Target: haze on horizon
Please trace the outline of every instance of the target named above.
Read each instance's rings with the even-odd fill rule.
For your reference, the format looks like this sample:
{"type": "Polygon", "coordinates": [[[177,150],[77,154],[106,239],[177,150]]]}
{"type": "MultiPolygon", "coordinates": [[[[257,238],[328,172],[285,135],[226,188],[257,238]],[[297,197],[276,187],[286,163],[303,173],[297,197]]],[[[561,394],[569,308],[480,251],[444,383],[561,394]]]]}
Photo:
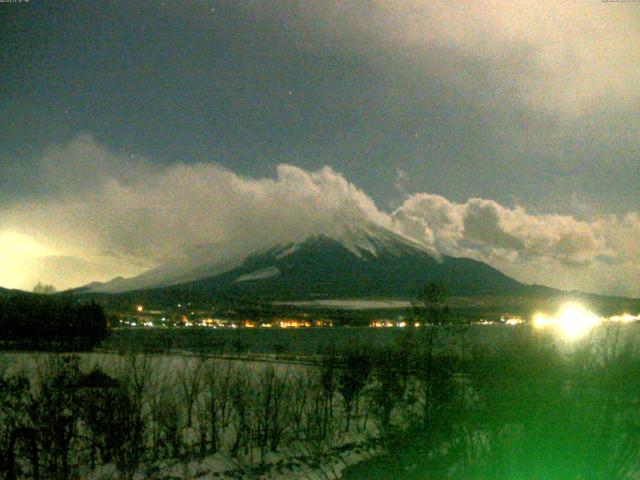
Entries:
{"type": "Polygon", "coordinates": [[[257,2],[211,0],[114,2],[83,1],[47,2],[0,3],[0,58],[3,93],[0,97],[0,286],[30,289],[39,280],[62,288],[138,273],[213,243],[249,250],[262,243],[297,238],[341,222],[375,222],[419,241],[438,253],[479,259],[524,282],[640,297],[640,3],[545,1],[450,2],[426,0],[399,2],[321,0],[257,2]]]}

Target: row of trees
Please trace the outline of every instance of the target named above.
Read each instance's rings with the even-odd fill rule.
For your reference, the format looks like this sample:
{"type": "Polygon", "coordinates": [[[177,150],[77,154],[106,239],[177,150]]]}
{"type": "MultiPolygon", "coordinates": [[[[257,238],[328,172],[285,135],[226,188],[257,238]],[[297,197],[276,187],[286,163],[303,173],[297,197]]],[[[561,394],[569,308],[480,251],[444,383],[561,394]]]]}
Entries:
{"type": "Polygon", "coordinates": [[[4,347],[25,347],[52,348],[58,346],[62,348],[91,348],[105,337],[107,330],[107,321],[103,308],[95,303],[81,303],[71,297],[61,296],[26,294],[17,294],[6,296],[0,296],[0,341],[4,347]]]}
{"type": "MultiPolygon", "coordinates": [[[[407,392],[413,391],[417,399],[426,390],[413,383],[414,368],[401,361],[401,352],[395,349],[373,350],[355,349],[327,352],[319,367],[261,365],[250,368],[241,363],[186,356],[167,373],[162,373],[167,358],[136,353],[122,358],[117,366],[111,365],[112,379],[99,370],[86,375],[77,356],[50,356],[47,364],[36,368],[39,377],[32,379],[25,375],[5,375],[0,386],[0,458],[6,459],[0,470],[5,478],[64,479],[82,476],[98,465],[112,464],[123,478],[131,478],[139,469],[169,458],[187,460],[222,452],[236,459],[243,475],[262,470],[269,453],[279,451],[283,445],[297,445],[303,461],[320,463],[350,435],[372,438],[399,426],[399,402],[411,403],[407,392]]],[[[420,415],[419,409],[411,407],[412,415],[420,415]]]]}
{"type": "Polygon", "coordinates": [[[98,465],[111,464],[124,479],[170,458],[185,461],[222,452],[237,460],[237,474],[246,477],[264,470],[268,454],[296,444],[304,461],[322,463],[328,454],[357,433],[382,439],[409,478],[420,478],[428,471],[430,478],[491,479],[499,478],[602,479],[630,478],[640,465],[640,357],[631,346],[588,343],[569,354],[561,353],[549,339],[523,328],[508,341],[487,348],[465,344],[464,331],[428,328],[411,331],[394,347],[327,352],[318,367],[254,366],[199,357],[177,360],[141,354],[127,356],[116,365],[103,364],[113,378],[95,371],[87,376],[77,357],[51,356],[48,364],[36,368],[37,378],[4,374],[0,386],[0,468],[5,478],[63,479],[81,477],[98,465]]]}

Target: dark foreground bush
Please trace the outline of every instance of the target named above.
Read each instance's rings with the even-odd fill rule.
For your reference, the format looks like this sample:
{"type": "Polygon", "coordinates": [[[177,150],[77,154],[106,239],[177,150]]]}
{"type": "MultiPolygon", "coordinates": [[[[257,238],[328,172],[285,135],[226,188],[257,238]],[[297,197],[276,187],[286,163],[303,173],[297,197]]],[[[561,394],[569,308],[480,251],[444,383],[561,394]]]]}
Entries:
{"type": "MultiPolygon", "coordinates": [[[[417,403],[425,402],[422,413],[405,404],[406,418],[403,427],[395,430],[389,440],[393,471],[402,472],[401,479],[520,480],[608,480],[637,478],[640,468],[640,355],[632,345],[621,343],[615,347],[589,342],[560,351],[557,345],[548,338],[523,328],[507,342],[472,351],[454,376],[445,360],[422,362],[424,369],[416,380],[427,387],[416,399],[417,403]]],[[[397,411],[403,405],[400,400],[394,407],[397,411]]]]}

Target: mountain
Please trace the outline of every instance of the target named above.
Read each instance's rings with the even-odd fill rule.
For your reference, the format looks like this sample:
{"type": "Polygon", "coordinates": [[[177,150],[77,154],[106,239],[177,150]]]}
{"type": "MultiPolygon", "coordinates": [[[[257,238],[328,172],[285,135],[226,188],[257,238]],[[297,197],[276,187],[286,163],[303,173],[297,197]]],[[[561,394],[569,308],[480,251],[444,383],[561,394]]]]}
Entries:
{"type": "Polygon", "coordinates": [[[35,295],[31,292],[28,292],[23,290],[13,289],[9,289],[0,287],[0,296],[5,296],[26,295],[35,295]]]}
{"type": "MultiPolygon", "coordinates": [[[[444,284],[450,294],[467,296],[492,294],[517,295],[546,288],[526,285],[511,278],[484,263],[470,259],[445,256],[437,258],[423,246],[382,227],[370,226],[364,228],[344,228],[329,234],[313,235],[299,242],[285,243],[241,257],[234,257],[212,263],[190,263],[186,265],[163,266],[130,279],[119,278],[103,284],[91,284],[78,291],[110,293],[149,290],[173,298],[204,298],[218,294],[274,300],[333,299],[342,298],[413,298],[425,282],[430,281],[444,284]]],[[[218,251],[213,257],[224,258],[218,251]]]]}

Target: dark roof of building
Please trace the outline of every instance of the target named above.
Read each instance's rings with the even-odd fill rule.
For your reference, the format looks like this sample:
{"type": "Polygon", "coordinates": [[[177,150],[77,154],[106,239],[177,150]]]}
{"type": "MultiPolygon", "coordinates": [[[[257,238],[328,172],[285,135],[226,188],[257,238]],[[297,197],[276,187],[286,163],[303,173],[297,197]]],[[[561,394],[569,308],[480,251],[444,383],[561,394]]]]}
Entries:
{"type": "Polygon", "coordinates": [[[101,369],[96,369],[91,372],[83,376],[76,382],[75,387],[78,388],[119,388],[119,382],[105,373],[101,369]]]}

